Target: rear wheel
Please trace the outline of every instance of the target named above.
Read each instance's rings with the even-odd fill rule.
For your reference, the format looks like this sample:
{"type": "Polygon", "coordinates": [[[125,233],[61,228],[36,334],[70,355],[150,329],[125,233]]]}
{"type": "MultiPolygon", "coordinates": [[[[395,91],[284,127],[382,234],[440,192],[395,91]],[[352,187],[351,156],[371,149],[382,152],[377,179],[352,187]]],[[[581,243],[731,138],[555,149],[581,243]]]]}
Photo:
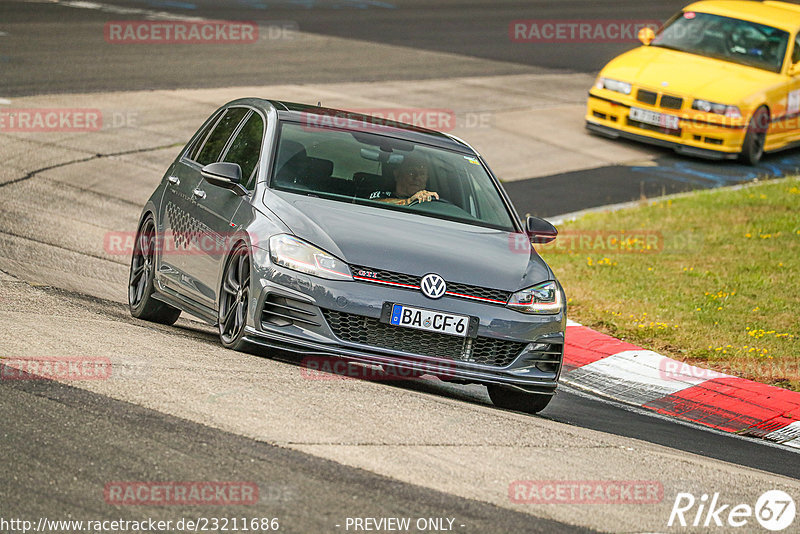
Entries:
{"type": "Polygon", "coordinates": [[[225,347],[240,351],[249,349],[249,344],[243,340],[247,318],[250,289],[250,260],[246,244],[240,243],[233,251],[228,259],[222,280],[220,295],[220,302],[218,315],[219,331],[221,342],[225,347]]]}
{"type": "Polygon", "coordinates": [[[763,155],[766,136],[770,118],[768,110],[762,106],[756,110],[749,123],[740,155],[740,159],[745,163],[751,165],[756,165],[760,160],[763,155]]]}
{"type": "Polygon", "coordinates": [[[130,313],[133,317],[168,325],[174,324],[182,311],[152,298],[155,268],[156,231],[153,216],[148,215],[141,225],[137,234],[131,261],[128,296],[130,313]]]}
{"type": "Polygon", "coordinates": [[[553,396],[541,394],[529,393],[494,384],[488,384],[487,387],[490,398],[495,406],[502,408],[533,414],[537,413],[544,409],[549,403],[553,396]]]}

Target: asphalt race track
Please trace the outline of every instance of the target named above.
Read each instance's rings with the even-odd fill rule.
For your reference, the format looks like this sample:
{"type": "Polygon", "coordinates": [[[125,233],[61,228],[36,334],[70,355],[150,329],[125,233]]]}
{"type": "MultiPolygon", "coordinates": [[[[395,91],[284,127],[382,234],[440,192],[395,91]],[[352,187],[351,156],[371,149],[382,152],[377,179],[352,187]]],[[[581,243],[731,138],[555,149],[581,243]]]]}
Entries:
{"type": "MultiPolygon", "coordinates": [[[[563,388],[540,417],[494,409],[482,387],[454,386],[431,380],[385,382],[304,379],[296,356],[239,354],[221,349],[214,330],[184,317],[170,329],[132,319],[124,303],[128,258],[105,255],[97,243],[108,230],[132,230],[141,206],[184,141],[211,110],[228,100],[226,87],[275,88],[337,101],[344,94],[390,100],[406,90],[415,96],[448,91],[448,80],[456,78],[490,96],[480,79],[507,80],[509,95],[529,80],[579,80],[562,104],[570,114],[570,134],[626,155],[613,161],[517,176],[505,184],[521,213],[552,216],[615,203],[790,174],[800,169],[800,150],[769,156],[756,168],[681,158],[665,150],[591,138],[581,130],[580,84],[632,43],[529,45],[509,42],[508,24],[515,19],[667,19],[683,2],[592,1],[258,0],[223,1],[112,0],[101,2],[6,1],[0,4],[0,110],[19,102],[66,107],[96,100],[123,110],[143,102],[159,102],[158,111],[137,115],[136,131],[46,139],[0,132],[0,247],[0,318],[4,331],[0,357],[95,355],[119,360],[122,374],[113,380],[68,384],[44,381],[0,381],[0,443],[7,455],[0,473],[0,533],[14,532],[1,519],[172,519],[206,517],[278,518],[284,532],[347,532],[347,517],[453,518],[456,532],[671,532],[666,523],[677,492],[727,493],[728,502],[751,502],[766,490],[780,488],[800,496],[800,466],[797,451],[672,421],[563,388]],[[254,46],[220,45],[132,46],[108,45],[102,36],[105,22],[154,16],[255,21],[262,27],[287,27],[299,35],[254,46]],[[104,500],[104,487],[112,481],[192,481],[255,481],[260,497],[255,506],[119,506],[104,500]],[[655,480],[664,486],[661,502],[646,506],[515,503],[509,497],[509,485],[518,480],[655,480]]],[[[478,129],[474,133],[491,151],[493,134],[478,129]]]]}

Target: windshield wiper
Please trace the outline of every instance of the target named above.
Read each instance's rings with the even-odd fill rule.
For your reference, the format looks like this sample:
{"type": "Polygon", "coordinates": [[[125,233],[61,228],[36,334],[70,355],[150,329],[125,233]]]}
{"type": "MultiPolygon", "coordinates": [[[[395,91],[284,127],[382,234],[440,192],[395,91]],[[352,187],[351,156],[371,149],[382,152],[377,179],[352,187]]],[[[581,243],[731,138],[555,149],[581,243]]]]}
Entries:
{"type": "Polygon", "coordinates": [[[655,47],[659,47],[667,49],[679,51],[684,52],[689,52],[686,50],[672,45],[662,44],[652,44],[651,46],[655,47]]]}

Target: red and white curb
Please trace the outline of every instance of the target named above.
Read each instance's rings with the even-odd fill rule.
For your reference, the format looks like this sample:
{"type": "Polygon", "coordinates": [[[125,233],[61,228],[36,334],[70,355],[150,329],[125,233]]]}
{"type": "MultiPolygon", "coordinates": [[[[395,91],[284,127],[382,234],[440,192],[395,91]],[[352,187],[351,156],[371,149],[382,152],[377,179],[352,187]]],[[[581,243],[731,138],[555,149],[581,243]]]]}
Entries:
{"type": "Polygon", "coordinates": [[[568,321],[561,381],[567,385],[624,403],[724,431],[766,439],[800,450],[800,393],[689,365],[595,331],[572,321],[568,321]]]}

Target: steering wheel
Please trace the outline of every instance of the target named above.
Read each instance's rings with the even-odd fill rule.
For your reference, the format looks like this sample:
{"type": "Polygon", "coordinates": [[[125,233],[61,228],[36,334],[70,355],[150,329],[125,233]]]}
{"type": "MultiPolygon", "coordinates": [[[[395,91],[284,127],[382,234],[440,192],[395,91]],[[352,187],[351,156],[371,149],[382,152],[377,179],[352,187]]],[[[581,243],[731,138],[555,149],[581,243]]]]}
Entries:
{"type": "Polygon", "coordinates": [[[724,33],[724,39],[726,50],[729,54],[747,54],[747,49],[744,45],[745,38],[741,30],[735,30],[733,31],[724,33]]]}

